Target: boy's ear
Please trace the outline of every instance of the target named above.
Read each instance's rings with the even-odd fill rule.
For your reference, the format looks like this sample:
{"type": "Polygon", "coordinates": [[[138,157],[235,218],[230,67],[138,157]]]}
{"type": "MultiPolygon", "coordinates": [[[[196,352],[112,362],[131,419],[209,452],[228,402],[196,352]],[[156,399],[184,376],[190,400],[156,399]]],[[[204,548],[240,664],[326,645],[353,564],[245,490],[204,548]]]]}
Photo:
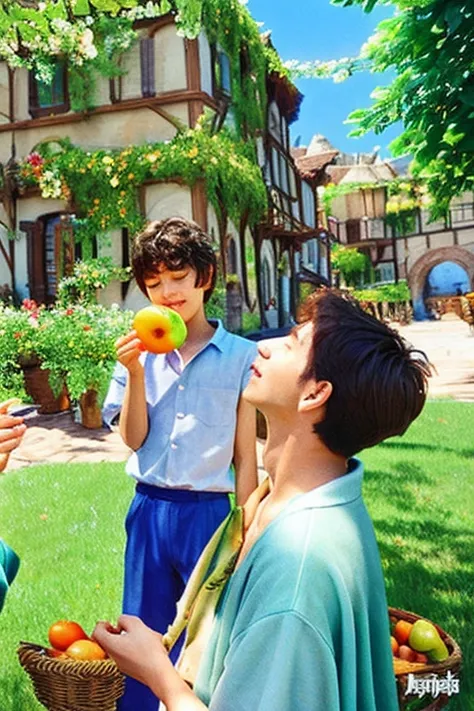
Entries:
{"type": "Polygon", "coordinates": [[[333,385],[328,381],[318,381],[311,379],[306,382],[298,404],[298,412],[304,413],[320,408],[326,404],[330,397],[333,391],[333,385]]]}

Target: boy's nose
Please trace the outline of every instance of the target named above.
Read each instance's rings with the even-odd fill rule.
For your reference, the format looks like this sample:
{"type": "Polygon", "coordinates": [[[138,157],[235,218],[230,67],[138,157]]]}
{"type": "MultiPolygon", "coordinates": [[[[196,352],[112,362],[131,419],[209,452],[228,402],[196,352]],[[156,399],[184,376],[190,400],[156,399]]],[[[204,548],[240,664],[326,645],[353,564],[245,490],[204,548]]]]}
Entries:
{"type": "Polygon", "coordinates": [[[162,286],[162,292],[165,297],[168,297],[172,295],[176,292],[176,287],[174,283],[165,281],[162,286]]]}
{"type": "Polygon", "coordinates": [[[258,341],[257,345],[259,354],[264,358],[269,358],[271,354],[270,343],[271,342],[267,339],[268,340],[264,340],[258,341]]]}

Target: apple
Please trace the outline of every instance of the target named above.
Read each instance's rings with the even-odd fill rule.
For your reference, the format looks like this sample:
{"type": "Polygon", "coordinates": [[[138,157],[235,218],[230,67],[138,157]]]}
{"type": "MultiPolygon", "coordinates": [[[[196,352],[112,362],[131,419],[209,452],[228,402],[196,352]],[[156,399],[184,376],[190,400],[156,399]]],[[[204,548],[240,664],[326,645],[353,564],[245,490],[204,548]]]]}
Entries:
{"type": "Polygon", "coordinates": [[[410,662],[416,662],[416,652],[407,645],[400,645],[398,652],[398,655],[400,659],[410,662]]]}
{"type": "Polygon", "coordinates": [[[417,652],[415,661],[418,663],[422,663],[426,664],[428,662],[428,658],[427,655],[420,653],[418,653],[417,652]]]}
{"type": "Polygon", "coordinates": [[[144,348],[150,352],[155,353],[165,353],[181,347],[186,339],[187,335],[187,329],[181,315],[169,308],[163,306],[151,305],[140,310],[135,316],[133,322],[133,327],[144,348]]]}

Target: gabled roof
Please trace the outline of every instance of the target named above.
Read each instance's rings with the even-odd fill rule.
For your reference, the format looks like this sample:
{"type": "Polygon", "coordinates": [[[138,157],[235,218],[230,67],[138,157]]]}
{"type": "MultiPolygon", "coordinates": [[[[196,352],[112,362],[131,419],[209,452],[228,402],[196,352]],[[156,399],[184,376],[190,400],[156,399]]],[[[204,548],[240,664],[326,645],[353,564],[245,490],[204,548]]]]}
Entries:
{"type": "Polygon", "coordinates": [[[292,149],[291,152],[295,160],[296,165],[300,174],[304,178],[314,178],[322,169],[331,164],[338,154],[338,151],[335,150],[317,154],[309,155],[303,155],[301,158],[294,154],[299,149],[292,149]]]}
{"type": "Polygon", "coordinates": [[[363,164],[358,164],[346,166],[328,166],[327,171],[332,183],[337,184],[357,183],[366,184],[372,183],[377,184],[388,182],[394,179],[397,174],[393,168],[387,163],[376,163],[371,165],[363,164]]]}

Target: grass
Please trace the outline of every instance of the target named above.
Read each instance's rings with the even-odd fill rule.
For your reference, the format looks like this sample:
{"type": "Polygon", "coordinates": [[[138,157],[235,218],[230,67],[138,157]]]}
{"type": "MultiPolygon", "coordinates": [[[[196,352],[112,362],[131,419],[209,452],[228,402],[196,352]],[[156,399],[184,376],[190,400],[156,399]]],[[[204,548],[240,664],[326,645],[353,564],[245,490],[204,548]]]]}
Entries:
{"type": "MultiPolygon", "coordinates": [[[[45,644],[48,626],[61,617],[76,619],[90,632],[98,619],[115,618],[120,612],[125,513],[133,492],[133,482],[123,474],[123,464],[38,466],[0,476],[0,510],[1,534],[20,555],[22,564],[0,619],[0,710],[5,711],[39,711],[44,708],[35,700],[29,683],[16,658],[16,647],[20,639],[45,644]]],[[[428,402],[423,414],[404,437],[392,439],[362,454],[366,465],[365,497],[374,521],[385,572],[389,604],[416,612],[437,622],[460,643],[464,657],[464,673],[461,680],[461,694],[450,702],[448,711],[474,711],[474,681],[469,673],[474,664],[474,475],[473,404],[444,401],[428,402]]]]}
{"type": "Polygon", "coordinates": [[[5,711],[38,711],[45,708],[35,700],[31,686],[16,657],[16,648],[20,639],[47,645],[47,632],[51,623],[58,619],[65,618],[76,620],[90,633],[98,619],[114,619],[120,614],[121,602],[123,549],[125,538],[123,526],[127,508],[133,492],[133,482],[124,473],[123,464],[112,464],[39,466],[0,476],[0,518],[2,535],[20,556],[22,563],[0,619],[0,710],[5,711]]]}

